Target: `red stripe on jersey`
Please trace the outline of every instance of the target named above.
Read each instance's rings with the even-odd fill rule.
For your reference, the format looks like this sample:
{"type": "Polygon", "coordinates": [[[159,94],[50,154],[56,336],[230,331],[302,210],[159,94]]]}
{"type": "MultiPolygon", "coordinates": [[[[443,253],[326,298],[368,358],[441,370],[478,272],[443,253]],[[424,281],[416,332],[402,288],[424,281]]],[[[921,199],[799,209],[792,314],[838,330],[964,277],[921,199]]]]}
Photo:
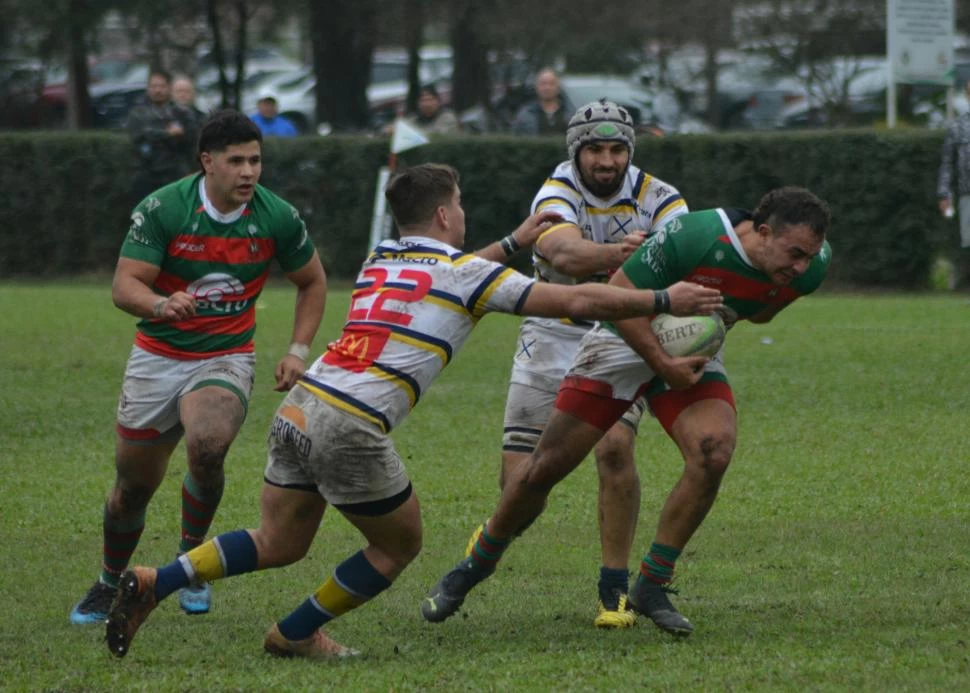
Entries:
{"type": "Polygon", "coordinates": [[[254,344],[253,339],[243,345],[224,350],[201,352],[189,352],[178,349],[163,341],[148,336],[140,332],[136,332],[135,345],[144,350],[157,355],[177,360],[196,360],[212,358],[229,354],[244,353],[250,353],[254,351],[254,344]]]}
{"type": "Polygon", "coordinates": [[[168,256],[183,260],[232,264],[249,264],[268,261],[275,255],[275,240],[264,238],[227,238],[184,234],[180,234],[170,241],[166,251],[168,256]]]}
{"type": "MultiPolygon", "coordinates": [[[[183,278],[163,270],[159,272],[153,286],[167,296],[179,291],[186,291],[188,284],[183,278]]],[[[269,267],[261,275],[244,285],[243,293],[235,294],[226,293],[224,297],[226,302],[237,301],[253,298],[261,292],[269,275],[269,267]]]]}
{"type": "Polygon", "coordinates": [[[790,303],[802,295],[790,286],[778,285],[771,282],[748,278],[729,270],[715,267],[703,267],[697,267],[684,279],[693,282],[718,289],[727,297],[764,303],[772,305],[790,303]]]}
{"type": "Polygon", "coordinates": [[[255,306],[253,305],[247,310],[237,315],[221,316],[195,316],[185,320],[169,323],[174,328],[182,331],[209,334],[240,334],[254,327],[255,323],[255,306]]]}

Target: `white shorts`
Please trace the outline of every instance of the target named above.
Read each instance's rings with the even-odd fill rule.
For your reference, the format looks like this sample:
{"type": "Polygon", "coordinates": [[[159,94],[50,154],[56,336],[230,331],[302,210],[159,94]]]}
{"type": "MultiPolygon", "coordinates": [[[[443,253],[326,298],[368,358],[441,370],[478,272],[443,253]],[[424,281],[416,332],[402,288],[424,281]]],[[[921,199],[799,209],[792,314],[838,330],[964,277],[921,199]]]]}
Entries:
{"type": "MultiPolygon", "coordinates": [[[[583,337],[574,363],[567,373],[567,377],[577,377],[596,381],[608,385],[611,389],[613,399],[631,401],[644,394],[645,387],[655,376],[653,370],[623,339],[607,329],[597,325],[583,337]]],[[[705,365],[705,373],[717,373],[726,375],[722,360],[723,344],[720,351],[705,365]]]]}
{"type": "MultiPolygon", "coordinates": [[[[549,327],[527,321],[521,326],[506,404],[504,422],[503,451],[529,453],[533,451],[550,416],[563,378],[572,364],[583,340],[585,332],[573,327],[561,326],[549,327]]],[[[620,419],[636,432],[646,407],[646,399],[638,398],[620,419]]]]}
{"type": "Polygon", "coordinates": [[[232,354],[197,360],[179,360],[156,355],[133,345],[127,365],[117,411],[117,429],[119,436],[129,442],[149,444],[177,440],[182,436],[179,408],[181,398],[190,392],[209,386],[223,387],[236,394],[247,410],[255,377],[255,357],[253,353],[232,354]]]}
{"type": "Polygon", "coordinates": [[[288,394],[276,412],[270,432],[265,480],[272,485],[303,490],[316,490],[329,503],[336,506],[381,501],[402,493],[410,483],[402,462],[389,437],[373,424],[323,401],[298,384],[288,394]]]}

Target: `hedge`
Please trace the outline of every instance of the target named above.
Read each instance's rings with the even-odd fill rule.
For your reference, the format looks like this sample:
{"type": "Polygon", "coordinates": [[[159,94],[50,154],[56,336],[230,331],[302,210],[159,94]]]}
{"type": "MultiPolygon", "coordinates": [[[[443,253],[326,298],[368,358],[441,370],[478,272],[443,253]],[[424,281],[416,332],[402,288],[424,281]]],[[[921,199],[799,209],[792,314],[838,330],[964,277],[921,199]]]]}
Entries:
{"type": "MultiPolygon", "coordinates": [[[[931,131],[864,131],[697,135],[640,139],[633,160],[651,173],[677,186],[693,209],[720,206],[753,207],[767,189],[786,184],[806,185],[828,202],[832,210],[833,281],[858,286],[913,288],[925,287],[934,256],[954,253],[957,227],[936,213],[935,184],[943,133],[931,131]]],[[[5,228],[0,234],[0,276],[59,276],[112,269],[128,222],[132,158],[125,136],[102,132],[0,134],[0,188],[4,193],[5,228]]],[[[385,138],[307,137],[290,140],[272,139],[265,144],[263,183],[301,209],[331,277],[353,277],[366,253],[377,168],[387,160],[388,142],[385,138]]],[[[449,162],[462,172],[461,188],[467,215],[467,247],[478,247],[507,233],[527,215],[531,197],[564,154],[563,140],[498,137],[451,137],[403,154],[399,166],[429,161],[449,162]]]]}

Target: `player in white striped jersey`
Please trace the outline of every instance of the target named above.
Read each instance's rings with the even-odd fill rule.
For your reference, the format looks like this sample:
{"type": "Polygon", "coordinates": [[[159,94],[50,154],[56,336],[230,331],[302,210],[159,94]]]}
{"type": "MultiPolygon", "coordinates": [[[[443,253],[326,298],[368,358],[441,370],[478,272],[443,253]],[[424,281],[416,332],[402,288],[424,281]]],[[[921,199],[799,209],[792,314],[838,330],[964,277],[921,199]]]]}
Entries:
{"type": "Polygon", "coordinates": [[[320,627],[385,591],[421,550],[422,532],[418,501],[388,432],[405,417],[458,350],[481,317],[490,312],[597,319],[624,319],[662,311],[678,314],[709,313],[722,305],[718,291],[683,282],[663,291],[630,290],[595,284],[572,286],[538,283],[496,262],[531,244],[549,224],[547,215],[533,215],[511,235],[471,256],[460,251],[465,229],[457,173],[449,166],[426,164],[395,174],[385,191],[402,240],[382,242],[368,258],[358,276],[344,331],[284,399],[271,426],[259,529],[226,532],[160,569],[137,567],[122,576],[119,596],[107,620],[107,642],[112,654],[124,657],[135,633],[159,601],[191,581],[208,581],[292,563],[306,555],[328,504],[334,505],[367,539],[367,546],[342,562],[322,585],[289,615],[270,628],[263,647],[273,655],[324,658],[353,653],[324,634],[320,627]]]}
{"type": "MultiPolygon", "coordinates": [[[[630,115],[615,103],[600,100],[579,108],[567,128],[568,160],[559,164],[534,198],[532,212],[554,211],[563,219],[542,233],[533,249],[533,261],[538,281],[567,285],[589,282],[603,282],[637,249],[646,236],[670,220],[689,211],[677,189],[631,164],[635,136],[630,115]]],[[[641,397],[596,447],[602,563],[598,587],[600,602],[594,625],[607,628],[632,627],[636,615],[626,607],[628,565],[639,508],[640,486],[634,459],[634,445],[638,425],[647,404],[641,397]]],[[[592,322],[530,318],[523,321],[514,358],[506,407],[500,484],[533,452],[552,410],[560,383],[568,370],[582,338],[592,322]]],[[[468,546],[469,552],[481,528],[477,528],[468,546]]]]}

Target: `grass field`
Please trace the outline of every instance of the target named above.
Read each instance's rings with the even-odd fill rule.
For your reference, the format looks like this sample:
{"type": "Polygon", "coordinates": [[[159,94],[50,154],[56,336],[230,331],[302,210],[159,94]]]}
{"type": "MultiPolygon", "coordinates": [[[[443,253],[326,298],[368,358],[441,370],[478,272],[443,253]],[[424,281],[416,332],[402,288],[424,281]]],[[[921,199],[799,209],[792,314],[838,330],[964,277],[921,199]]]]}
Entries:
{"type": "MultiPolygon", "coordinates": [[[[611,690],[966,690],[970,682],[970,367],[970,304],[965,296],[824,296],[805,299],[767,326],[741,325],[730,336],[726,359],[740,409],[739,447],[717,504],[678,565],[679,607],[697,626],[693,637],[677,641],[642,620],[631,631],[601,632],[592,628],[599,561],[594,467],[588,462],[554,492],[547,512],[527,535],[512,547],[496,575],[473,593],[460,615],[438,626],[423,622],[417,607],[427,588],[457,560],[470,531],[495,503],[505,385],[518,322],[513,317],[488,317],[409,420],[393,434],[424,506],[425,551],[388,593],[330,627],[336,639],[365,651],[361,659],[325,664],[271,659],[260,650],[264,630],[305,598],[361,541],[341,517],[329,514],[308,559],[293,566],[216,583],[213,613],[187,618],[172,599],[162,605],[121,662],[109,657],[101,630],[69,626],[67,612],[98,574],[102,502],[112,480],[113,411],[135,321],[111,306],[108,283],[0,284],[0,504],[2,624],[0,628],[0,688],[12,690],[611,690]]],[[[280,398],[271,388],[273,365],[288,343],[293,294],[280,286],[265,292],[258,315],[259,374],[248,420],[227,461],[227,490],[213,529],[217,532],[255,525],[268,422],[280,398]]],[[[680,471],[679,455],[654,422],[643,423],[637,457],[645,490],[633,569],[650,538],[662,502],[680,471]]],[[[171,561],[177,543],[179,483],[186,465],[180,447],[151,508],[136,562],[155,565],[171,561]]],[[[347,293],[333,292],[317,347],[334,338],[346,311],[347,293]]]]}

